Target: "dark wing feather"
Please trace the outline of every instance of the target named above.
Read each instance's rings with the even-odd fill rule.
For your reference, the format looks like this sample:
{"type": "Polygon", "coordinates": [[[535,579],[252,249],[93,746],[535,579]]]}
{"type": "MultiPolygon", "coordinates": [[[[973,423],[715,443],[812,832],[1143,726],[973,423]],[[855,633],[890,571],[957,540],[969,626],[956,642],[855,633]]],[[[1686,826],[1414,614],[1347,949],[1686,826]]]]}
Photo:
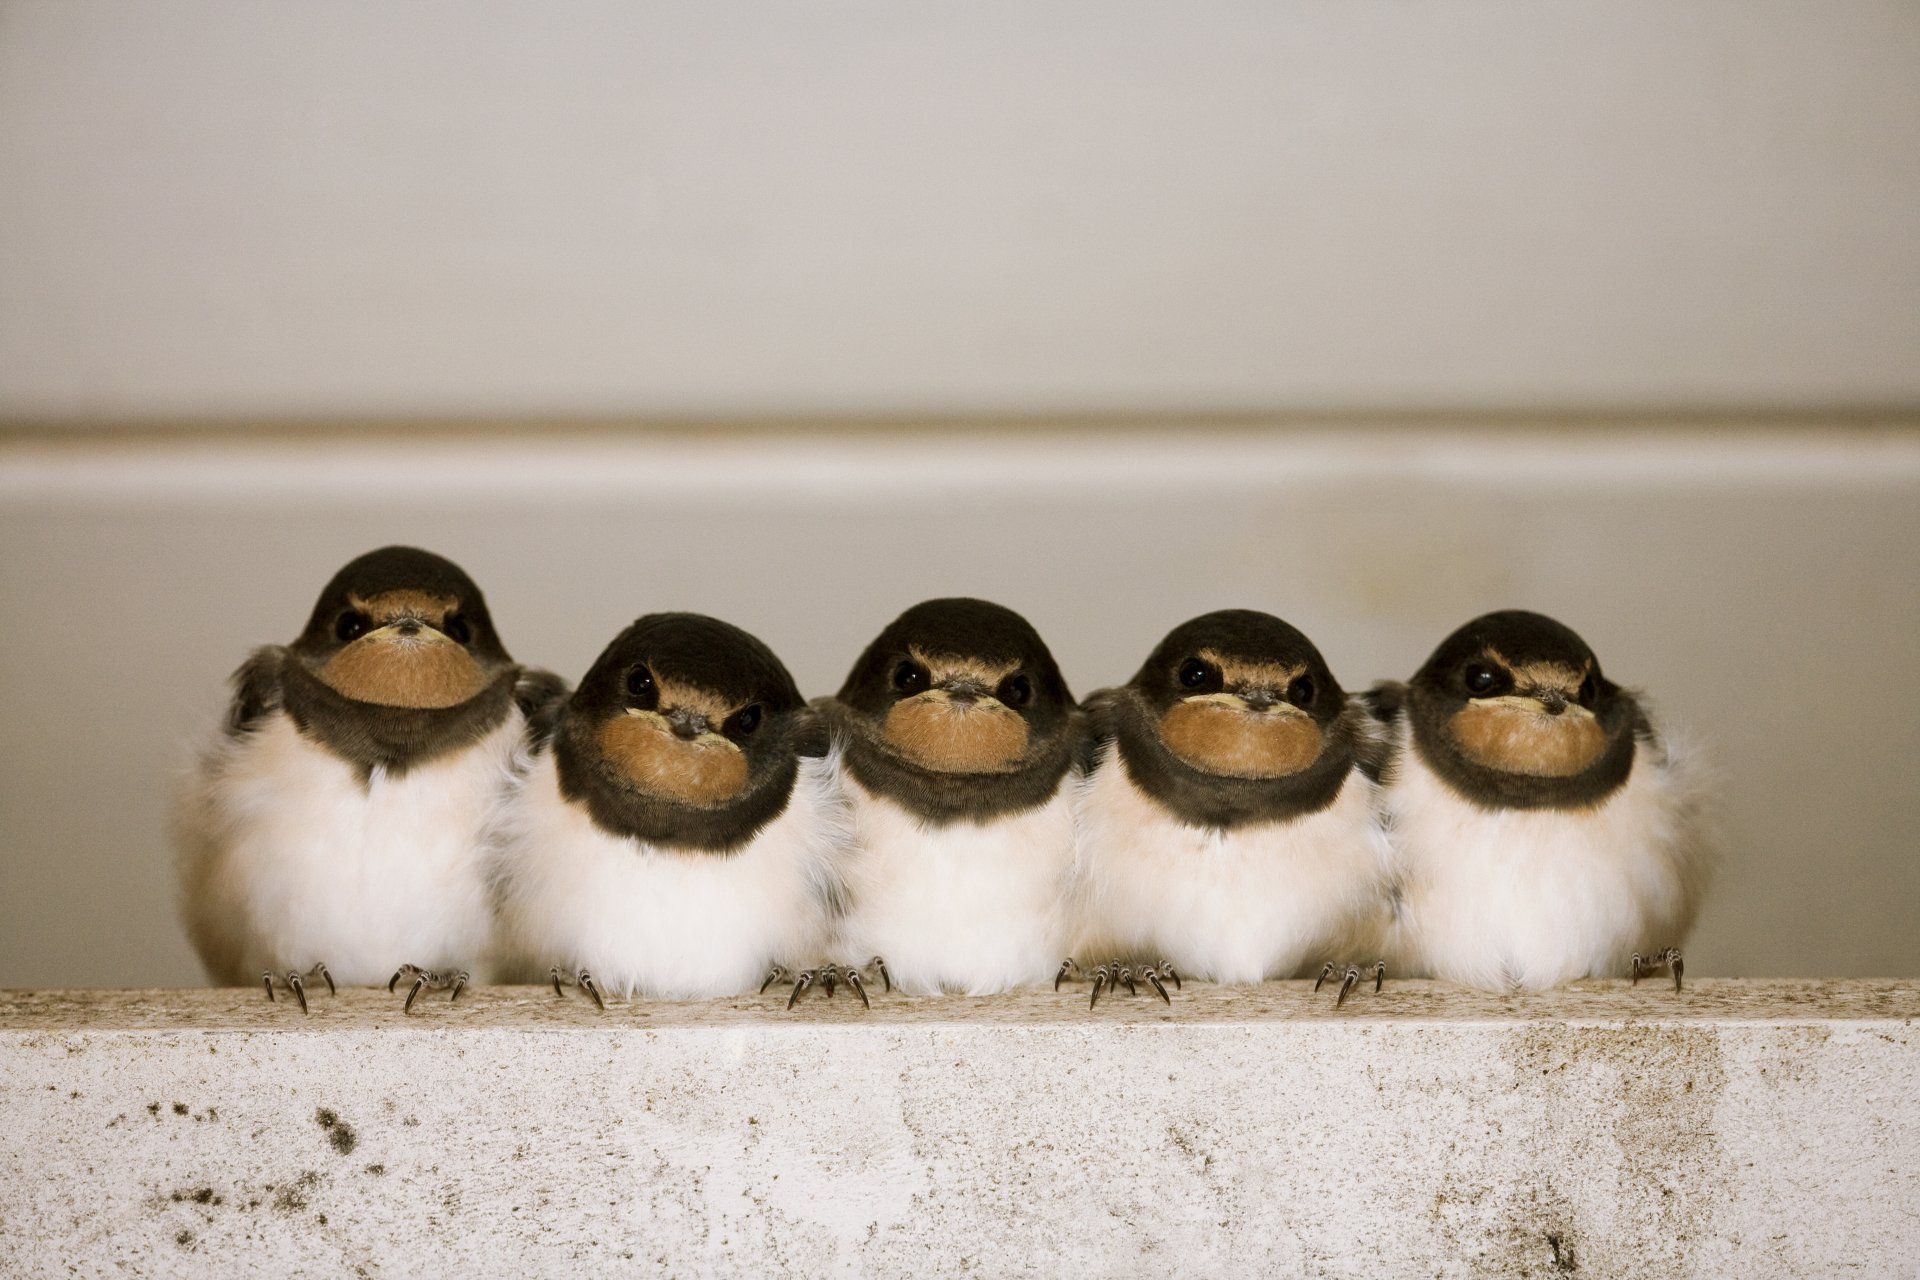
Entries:
{"type": "Polygon", "coordinates": [[[254,651],[229,679],[234,691],[225,722],[225,730],[229,735],[238,736],[251,731],[283,705],[281,671],[288,654],[282,646],[265,646],[254,651]]]}
{"type": "Polygon", "coordinates": [[[525,739],[529,747],[536,752],[546,747],[551,740],[556,728],[560,712],[570,691],[565,681],[555,674],[540,668],[521,668],[514,689],[514,699],[526,721],[525,739]]]}
{"type": "Polygon", "coordinates": [[[1355,696],[1353,702],[1361,707],[1370,721],[1356,746],[1356,764],[1367,777],[1376,783],[1381,783],[1394,761],[1396,745],[1392,728],[1404,712],[1408,687],[1400,682],[1379,682],[1366,692],[1355,696]]]}
{"type": "Polygon", "coordinates": [[[1091,773],[1106,752],[1117,732],[1114,721],[1118,702],[1126,693],[1125,689],[1106,688],[1095,691],[1082,700],[1080,710],[1083,720],[1075,763],[1083,773],[1091,773]]]}
{"type": "Polygon", "coordinates": [[[1408,689],[1404,683],[1393,681],[1383,681],[1377,683],[1370,689],[1358,696],[1372,718],[1384,724],[1389,724],[1397,720],[1406,704],[1408,689]]]}
{"type": "Polygon", "coordinates": [[[818,758],[827,756],[833,744],[833,735],[828,719],[817,705],[809,705],[796,712],[794,719],[795,741],[798,753],[802,758],[818,758]]]}

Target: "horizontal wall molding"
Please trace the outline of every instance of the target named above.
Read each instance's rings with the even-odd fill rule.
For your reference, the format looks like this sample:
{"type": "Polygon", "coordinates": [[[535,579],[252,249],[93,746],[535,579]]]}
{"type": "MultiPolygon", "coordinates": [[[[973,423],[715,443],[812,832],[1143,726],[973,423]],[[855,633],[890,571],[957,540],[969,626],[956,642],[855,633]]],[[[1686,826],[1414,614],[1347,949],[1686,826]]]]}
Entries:
{"type": "Polygon", "coordinates": [[[910,434],[951,432],[1134,432],[1160,429],[1422,431],[1438,427],[1504,430],[1565,429],[1616,431],[1674,430],[1920,429],[1920,402],[1830,403],[1796,406],[1723,402],[1690,405],[1481,405],[1354,408],[1268,405],[1235,411],[1132,408],[1049,413],[912,413],[763,414],[754,416],[522,415],[288,417],[263,414],[234,416],[98,415],[22,416],[0,413],[0,444],[25,441],[361,440],[398,437],[476,439],[519,436],[656,437],[821,434],[910,434]]]}
{"type": "Polygon", "coordinates": [[[1920,482],[1920,423],[1801,421],[1717,428],[1627,420],[1603,425],[1487,425],[1417,420],[1365,430],[1322,422],[1277,426],[1168,423],[1022,429],[973,423],[926,430],[581,431],[448,433],[383,438],[335,433],[116,438],[0,438],[0,500],[219,501],[228,506],[298,494],[429,502],[457,495],[531,499],[659,493],[664,484],[676,498],[756,492],[785,500],[852,510],[897,501],[902,487],[982,498],[1040,495],[1059,500],[1095,487],[1104,494],[1281,490],[1320,482],[1396,480],[1539,492],[1541,484],[1647,491],[1748,484],[1910,486],[1920,482]]]}
{"type": "Polygon", "coordinates": [[[1241,990],[1191,986],[1171,1003],[1038,992],[988,999],[810,999],[788,1014],[777,996],[692,1004],[592,1005],[530,988],[484,989],[404,1015],[383,991],[314,996],[311,1016],[252,991],[0,992],[0,1271],[171,1274],[720,1274],[1805,1276],[1897,1272],[1920,1253],[1920,982],[1703,981],[1678,994],[1663,984],[1590,983],[1545,996],[1501,998],[1408,981],[1335,1007],[1303,982],[1241,990]]]}
{"type": "Polygon", "coordinates": [[[1920,432],[1920,403],[1794,407],[1719,404],[1654,407],[1579,407],[1540,404],[1525,410],[1488,407],[1308,411],[1304,409],[1249,409],[1240,413],[1149,411],[979,415],[916,415],[608,416],[452,416],[296,418],[285,416],[53,416],[0,416],[0,445],[97,445],[101,443],[164,443],[181,446],[210,441],[330,441],[538,439],[725,439],[809,436],[946,436],[953,433],[1075,436],[1168,432],[1347,432],[1390,435],[1437,430],[1516,432],[1787,434],[1794,432],[1920,432]]]}

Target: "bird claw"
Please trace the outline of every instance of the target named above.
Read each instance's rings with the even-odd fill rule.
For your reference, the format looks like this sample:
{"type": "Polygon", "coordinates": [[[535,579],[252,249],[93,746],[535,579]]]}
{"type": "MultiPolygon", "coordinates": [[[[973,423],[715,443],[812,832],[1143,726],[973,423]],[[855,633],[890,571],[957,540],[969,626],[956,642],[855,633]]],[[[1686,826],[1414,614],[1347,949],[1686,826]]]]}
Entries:
{"type": "Polygon", "coordinates": [[[556,995],[564,998],[566,986],[578,986],[589,994],[599,1009],[604,1012],[606,1005],[601,990],[589,972],[584,969],[578,970],[570,976],[559,966],[553,966],[550,970],[550,980],[556,995]]]}
{"type": "Polygon", "coordinates": [[[786,1007],[792,1010],[807,990],[817,988],[830,998],[843,983],[857,995],[865,1009],[872,1008],[867,985],[870,980],[864,970],[869,970],[882,981],[884,992],[892,992],[891,976],[882,957],[874,956],[865,966],[828,964],[795,972],[778,965],[774,966],[759,989],[763,993],[777,982],[794,981],[786,1007]]]}
{"type": "Polygon", "coordinates": [[[1142,977],[1160,997],[1164,1003],[1170,1006],[1171,1000],[1163,981],[1156,970],[1151,967],[1144,967],[1141,972],[1142,977]]]}
{"type": "Polygon", "coordinates": [[[1386,966],[1383,960],[1376,960],[1371,965],[1344,964],[1329,962],[1324,965],[1312,989],[1317,993],[1327,981],[1336,975],[1341,976],[1341,983],[1336,1000],[1336,1008],[1341,1007],[1347,998],[1358,985],[1364,976],[1371,975],[1374,982],[1373,990],[1377,994],[1382,988],[1386,966]]]}
{"type": "Polygon", "coordinates": [[[468,982],[470,976],[467,970],[437,971],[429,970],[413,964],[402,964],[390,979],[387,988],[390,994],[394,992],[397,984],[404,978],[411,979],[411,985],[403,1006],[403,1013],[410,1013],[417,997],[425,989],[438,990],[451,988],[450,1004],[457,1001],[468,982]]]}
{"type": "Polygon", "coordinates": [[[337,988],[324,962],[317,962],[303,975],[299,970],[291,970],[279,976],[271,969],[263,970],[262,978],[266,996],[270,1002],[277,1002],[274,984],[277,979],[293,993],[303,1014],[310,1012],[305,989],[307,982],[317,977],[325,982],[330,996],[337,996],[337,988]]]}
{"type": "Polygon", "coordinates": [[[799,973],[786,1004],[788,1010],[793,1009],[803,992],[815,984],[817,971],[813,970],[804,970],[799,973]]]}
{"type": "Polygon", "coordinates": [[[1139,984],[1144,983],[1168,1005],[1172,1002],[1165,983],[1171,981],[1175,990],[1183,990],[1181,977],[1169,961],[1130,964],[1114,958],[1087,971],[1070,956],[1057,969],[1053,987],[1057,992],[1062,981],[1083,976],[1090,977],[1092,982],[1088,1009],[1095,1008],[1102,994],[1111,994],[1124,985],[1130,995],[1138,994],[1139,984]]]}
{"type": "Polygon", "coordinates": [[[1684,966],[1682,955],[1678,948],[1670,947],[1648,955],[1637,952],[1632,954],[1630,962],[1632,984],[1636,985],[1641,977],[1653,974],[1664,968],[1670,970],[1676,994],[1681,991],[1684,966]]]}

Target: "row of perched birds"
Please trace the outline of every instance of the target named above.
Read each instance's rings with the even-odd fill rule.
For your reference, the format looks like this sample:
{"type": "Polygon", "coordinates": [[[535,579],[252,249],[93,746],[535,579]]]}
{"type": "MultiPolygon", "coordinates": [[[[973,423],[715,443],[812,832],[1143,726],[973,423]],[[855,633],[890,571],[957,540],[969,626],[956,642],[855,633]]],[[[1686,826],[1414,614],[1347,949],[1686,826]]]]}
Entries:
{"type": "Polygon", "coordinates": [[[936,599],[908,608],[864,649],[837,695],[808,703],[775,653],[741,629],[701,614],[651,613],[618,634],[573,689],[511,659],[470,577],[439,555],[393,546],[355,558],[327,584],[298,640],[256,650],[235,675],[231,713],[185,789],[178,827],[186,922],[204,963],[217,981],[290,988],[304,1009],[311,983],[405,984],[407,998],[480,980],[548,980],[604,996],[706,997],[753,992],[779,981],[789,1005],[807,990],[988,993],[1065,981],[1165,996],[1185,978],[1244,984],[1287,975],[1338,979],[1339,997],[1385,973],[1434,976],[1492,990],[1540,989],[1588,976],[1683,972],[1679,947],[1713,863],[1696,773],[1572,630],[1535,612],[1495,612],[1461,626],[1409,680],[1350,696],[1305,634],[1251,609],[1212,612],[1174,627],[1127,684],[1075,700],[1041,637],[1018,613],[978,599],[936,599]]]}

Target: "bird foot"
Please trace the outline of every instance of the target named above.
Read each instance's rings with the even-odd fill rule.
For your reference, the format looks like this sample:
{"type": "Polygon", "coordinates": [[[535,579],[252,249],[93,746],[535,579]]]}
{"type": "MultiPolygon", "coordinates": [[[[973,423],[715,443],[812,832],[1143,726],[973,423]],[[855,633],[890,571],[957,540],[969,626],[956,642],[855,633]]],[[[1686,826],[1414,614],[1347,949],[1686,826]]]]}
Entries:
{"type": "Polygon", "coordinates": [[[884,992],[891,993],[891,976],[882,957],[874,956],[864,965],[843,965],[829,964],[796,972],[779,965],[774,966],[760,987],[762,993],[777,983],[794,982],[786,1007],[791,1010],[808,989],[819,989],[830,999],[843,982],[859,997],[864,1008],[871,1008],[867,986],[876,976],[882,981],[884,992]]]}
{"type": "Polygon", "coordinates": [[[1170,981],[1176,990],[1183,989],[1180,976],[1170,961],[1127,963],[1115,958],[1087,970],[1070,956],[1058,968],[1054,981],[1054,988],[1057,992],[1063,980],[1091,979],[1092,985],[1088,1009],[1093,1010],[1102,994],[1115,992],[1124,985],[1130,995],[1137,994],[1140,986],[1145,984],[1167,1004],[1172,1003],[1165,984],[1170,981]]]}
{"type": "Polygon", "coordinates": [[[262,978],[266,995],[270,1002],[276,1001],[275,984],[277,980],[293,993],[303,1014],[309,1012],[305,990],[306,984],[316,978],[324,981],[330,995],[338,995],[335,984],[325,963],[317,963],[303,975],[299,970],[292,970],[280,975],[269,969],[263,971],[262,978]]]}
{"type": "Polygon", "coordinates": [[[1383,960],[1377,960],[1368,965],[1325,963],[1312,989],[1317,993],[1325,983],[1337,975],[1342,980],[1336,1000],[1336,1008],[1342,1006],[1345,1000],[1366,975],[1372,975],[1375,993],[1381,991],[1386,967],[1383,960]]]}
{"type": "Polygon", "coordinates": [[[387,984],[389,993],[393,993],[398,983],[404,978],[412,981],[403,1008],[403,1013],[409,1013],[421,990],[440,990],[452,988],[449,1004],[457,1001],[469,981],[469,973],[465,970],[432,971],[412,964],[402,964],[387,984]]]}
{"type": "Polygon", "coordinates": [[[1676,993],[1681,991],[1684,966],[1682,955],[1678,948],[1669,947],[1651,954],[1633,953],[1630,962],[1632,983],[1636,985],[1640,978],[1657,973],[1664,968],[1670,971],[1676,993]]]}
{"type": "Polygon", "coordinates": [[[605,1002],[601,989],[587,970],[580,969],[570,974],[559,966],[553,966],[550,970],[550,980],[556,995],[564,999],[566,986],[577,986],[588,993],[601,1011],[605,1010],[605,1002]]]}

